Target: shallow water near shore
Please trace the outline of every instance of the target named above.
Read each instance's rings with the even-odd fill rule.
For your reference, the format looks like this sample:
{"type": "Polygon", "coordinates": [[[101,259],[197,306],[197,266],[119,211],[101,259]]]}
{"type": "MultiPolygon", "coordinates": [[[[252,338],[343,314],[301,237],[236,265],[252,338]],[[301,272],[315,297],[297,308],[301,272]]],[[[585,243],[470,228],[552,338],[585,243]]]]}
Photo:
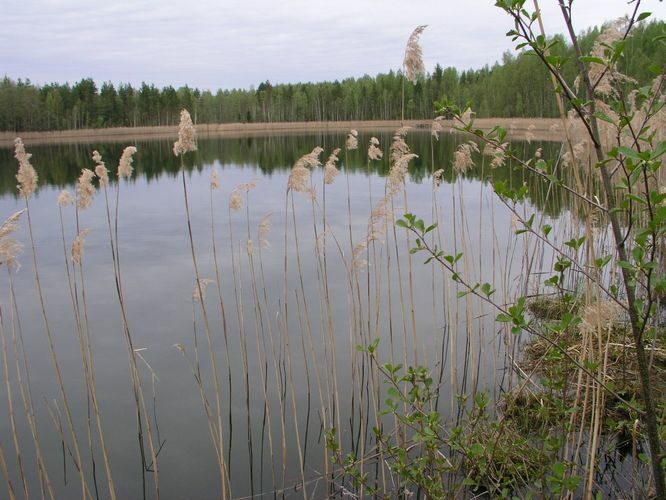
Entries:
{"type": "MultiPolygon", "coordinates": [[[[287,193],[288,176],[294,161],[317,145],[324,148],[323,158],[345,142],[345,133],[199,140],[197,152],[185,158],[185,173],[194,245],[200,279],[209,279],[203,304],[197,299],[179,159],[173,157],[171,140],[138,142],[134,175],[129,182],[112,180],[108,193],[112,218],[118,193],[118,254],[128,325],[139,356],[138,365],[158,460],[160,494],[164,498],[219,498],[220,475],[207,412],[217,413],[212,358],[217,362],[224,456],[233,497],[275,493],[299,497],[303,477],[310,497],[325,496],[325,431],[334,426],[346,451],[372,448],[372,427],[383,419],[372,409],[383,401],[369,367],[359,358],[355,347],[380,339],[377,357],[385,362],[427,365],[438,385],[438,409],[449,423],[459,418],[458,395],[483,390],[496,397],[509,380],[506,336],[489,307],[469,298],[456,299],[458,288],[441,269],[407,253],[414,240],[388,222],[383,236],[363,250],[364,265],[354,266],[353,249],[367,236],[370,212],[385,195],[390,134],[378,134],[386,159],[368,164],[364,151],[370,134],[359,136],[360,150],[340,154],[341,170],[334,183],[325,186],[321,169],[312,171],[314,201],[299,193],[287,193]],[[257,185],[241,195],[241,210],[229,210],[230,194],[243,182],[257,185]],[[258,236],[261,220],[270,213],[272,225],[269,236],[258,236]],[[217,172],[221,188],[210,191],[212,170],[217,172]]],[[[493,193],[488,177],[530,187],[525,212],[537,212],[558,231],[558,219],[568,210],[562,198],[537,179],[524,177],[508,165],[494,171],[480,155],[476,167],[461,178],[452,171],[451,158],[460,137],[448,134],[435,141],[427,133],[411,133],[406,140],[418,157],[410,166],[403,194],[391,200],[396,219],[407,210],[428,221],[438,221],[438,243],[449,253],[465,252],[464,267],[472,281],[491,282],[507,300],[524,286],[520,277],[527,264],[532,274],[552,265],[552,255],[542,248],[526,248],[512,226],[512,215],[493,193]],[[433,187],[432,172],[444,168],[441,185],[433,187]]],[[[104,193],[99,191],[92,206],[79,214],[78,229],[91,229],[85,241],[83,275],[73,269],[79,308],[85,311],[84,325],[91,339],[97,396],[118,498],[155,497],[154,468],[148,455],[145,472],[137,435],[136,410],[114,274],[104,193]]],[[[95,484],[92,463],[94,457],[99,496],[108,497],[99,443],[87,437],[91,404],[87,396],[66,265],[77,225],[73,206],[63,209],[64,247],[57,198],[61,188],[73,191],[80,168],[92,168],[92,149],[98,149],[111,168],[127,143],[36,145],[25,143],[40,176],[40,188],[29,204],[46,310],[82,450],[88,484],[95,484]]],[[[17,236],[24,246],[21,269],[12,276],[15,303],[11,298],[7,273],[0,297],[9,358],[22,360],[8,339],[21,338],[26,355],[29,380],[44,456],[58,498],[80,493],[78,474],[58,432],[68,433],[43,325],[31,261],[26,217],[17,236]]],[[[0,150],[0,212],[4,217],[26,206],[16,193],[15,164],[10,150],[0,150]]],[[[29,487],[35,496],[40,489],[30,431],[24,419],[17,417],[17,436],[22,445],[29,487]]],[[[10,470],[17,481],[16,462],[8,452],[13,433],[3,404],[0,435],[10,470]]],[[[528,155],[540,148],[551,158],[559,155],[559,143],[515,143],[528,155]]],[[[15,387],[14,404],[18,416],[24,413],[15,387]]],[[[19,384],[11,361],[10,384],[19,384]]]]}

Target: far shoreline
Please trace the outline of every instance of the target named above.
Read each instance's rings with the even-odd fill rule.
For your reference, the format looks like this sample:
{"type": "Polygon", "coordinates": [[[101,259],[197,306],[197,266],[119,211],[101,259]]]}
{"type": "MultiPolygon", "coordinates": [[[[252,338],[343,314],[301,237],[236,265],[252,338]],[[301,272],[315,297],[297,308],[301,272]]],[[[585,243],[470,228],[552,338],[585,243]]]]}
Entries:
{"type": "MultiPolygon", "coordinates": [[[[232,138],[257,137],[275,135],[298,134],[330,132],[347,132],[352,129],[360,131],[393,131],[401,127],[401,121],[346,121],[324,122],[288,122],[201,124],[195,125],[198,137],[205,138],[212,137],[232,138]]],[[[178,126],[126,127],[48,131],[33,131],[18,133],[4,131],[0,133],[0,147],[5,148],[13,147],[15,138],[20,136],[26,145],[79,143],[83,144],[113,142],[126,142],[131,143],[142,140],[177,138],[178,126]]],[[[489,130],[498,125],[506,129],[510,138],[524,139],[529,131],[532,140],[562,141],[562,124],[560,119],[546,118],[479,118],[474,121],[474,126],[483,130],[489,130]]],[[[419,131],[430,131],[432,120],[405,120],[403,124],[419,131]]],[[[451,120],[440,121],[445,133],[451,131],[453,124],[451,120]]]]}

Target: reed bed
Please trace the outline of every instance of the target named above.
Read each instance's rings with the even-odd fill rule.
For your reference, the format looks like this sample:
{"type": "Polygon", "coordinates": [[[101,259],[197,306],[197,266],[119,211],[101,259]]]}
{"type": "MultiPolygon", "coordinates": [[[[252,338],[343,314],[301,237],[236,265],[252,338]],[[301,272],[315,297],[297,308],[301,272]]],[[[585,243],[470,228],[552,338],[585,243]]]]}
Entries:
{"type": "MultiPolygon", "coordinates": [[[[464,497],[506,486],[519,493],[556,458],[566,464],[563,478],[580,476],[586,489],[597,482],[609,435],[608,419],[632,416],[632,406],[610,398],[604,384],[631,375],[632,366],[623,362],[631,345],[617,322],[598,324],[606,306],[585,276],[592,262],[612,247],[599,214],[578,204],[569,192],[529,178],[508,177],[516,189],[530,182],[531,198],[519,204],[497,204],[491,184],[470,180],[471,171],[491,179],[513,165],[496,165],[494,153],[483,155],[483,144],[456,137],[460,154],[439,158],[431,151],[412,151],[408,142],[416,131],[401,127],[387,144],[351,131],[346,142],[304,151],[284,180],[280,205],[263,202],[266,180],[225,178],[225,169],[209,171],[205,187],[196,182],[204,177],[187,174],[186,162],[197,163],[194,130],[185,111],[175,151],[181,162],[180,228],[191,259],[188,287],[176,293],[191,300],[190,327],[171,348],[187,378],[178,384],[194,395],[191,420],[208,432],[208,459],[215,463],[215,495],[223,498],[300,496],[307,498],[408,494],[415,485],[402,482],[396,464],[403,449],[412,464],[426,459],[440,463],[431,472],[448,495],[464,497]],[[533,318],[546,322],[576,308],[589,310],[588,328],[572,328],[559,337],[536,338],[495,320],[496,308],[468,291],[464,283],[492,282],[492,301],[503,309],[513,305],[517,296],[534,296],[529,305],[533,318]],[[465,280],[456,282],[435,260],[423,265],[413,236],[394,222],[410,210],[437,224],[426,242],[458,258],[455,269],[465,280]],[[423,445],[417,415],[438,415],[437,433],[451,448],[434,451],[423,445]],[[564,275],[557,292],[540,285],[564,250],[580,267],[564,275]],[[426,162],[428,188],[412,196],[410,162],[426,162]],[[374,176],[371,166],[382,153],[391,157],[386,177],[374,176]],[[557,219],[535,206],[556,203],[570,208],[557,219]],[[553,226],[548,239],[523,229],[534,213],[533,227],[553,226]],[[547,439],[561,439],[562,447],[553,452],[534,445],[547,439]],[[563,243],[587,234],[586,243],[574,249],[563,243]],[[410,401],[420,383],[429,397],[410,401]],[[562,302],[563,291],[575,291],[575,302],[562,302]],[[566,340],[566,357],[552,345],[566,340]],[[354,160],[364,171],[351,176],[354,160]],[[393,372],[408,377],[395,384],[393,372]],[[524,421],[523,406],[534,418],[524,421]],[[387,398],[396,403],[387,413],[387,398]],[[610,406],[625,413],[609,413],[610,406]]],[[[69,299],[69,320],[57,323],[78,347],[79,383],[60,376],[59,349],[52,332],[46,296],[40,299],[56,383],[46,405],[55,415],[51,423],[31,394],[30,366],[22,339],[22,307],[13,298],[19,221],[27,220],[36,292],[41,295],[38,250],[30,233],[28,195],[24,212],[9,218],[0,234],[11,302],[2,308],[3,379],[11,443],[0,442],[0,464],[8,497],[79,495],[84,498],[114,498],[126,495],[168,499],[175,450],[161,430],[165,372],[153,368],[151,349],[142,350],[141,326],[128,299],[137,283],[122,272],[133,251],[123,236],[124,202],[129,199],[132,148],[122,155],[116,179],[109,179],[101,157],[91,152],[96,174],[82,173],[74,200],[63,194],[59,206],[63,264],[59,270],[69,299]],[[135,480],[127,479],[121,452],[105,429],[111,416],[98,365],[101,339],[95,335],[97,307],[90,306],[90,275],[108,279],[116,322],[129,363],[124,372],[135,429],[125,429],[134,450],[135,480]],[[107,235],[86,232],[84,226],[98,204],[107,235]],[[58,435],[63,453],[44,456],[43,435],[58,435]],[[88,245],[108,246],[106,263],[85,259],[88,245]],[[115,206],[106,192],[115,183],[115,206]]],[[[656,377],[663,371],[663,338],[656,338],[652,349],[656,377]]],[[[593,277],[606,288],[617,278],[609,273],[593,277]]],[[[634,492],[650,486],[636,481],[634,492]]],[[[536,154],[525,141],[525,155],[536,154]]]]}

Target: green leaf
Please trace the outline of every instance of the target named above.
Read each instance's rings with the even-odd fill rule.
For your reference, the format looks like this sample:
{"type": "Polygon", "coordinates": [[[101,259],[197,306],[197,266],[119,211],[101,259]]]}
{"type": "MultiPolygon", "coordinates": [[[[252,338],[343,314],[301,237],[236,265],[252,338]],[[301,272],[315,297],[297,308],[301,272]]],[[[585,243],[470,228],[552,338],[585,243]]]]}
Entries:
{"type": "Polygon", "coordinates": [[[638,22],[639,22],[651,16],[653,14],[650,12],[644,12],[640,13],[636,20],[638,22]]]}
{"type": "Polygon", "coordinates": [[[631,158],[636,160],[640,160],[640,157],[638,153],[629,147],[621,146],[617,148],[619,152],[623,154],[626,157],[631,158]]]}
{"type": "Polygon", "coordinates": [[[600,268],[602,268],[607,265],[610,261],[613,255],[609,255],[602,258],[599,258],[595,260],[595,267],[600,268]]]}
{"type": "Polygon", "coordinates": [[[660,141],[652,151],[650,157],[650,159],[656,159],[660,156],[666,153],[666,141],[660,141]]]}
{"type": "Polygon", "coordinates": [[[598,111],[594,113],[594,116],[599,119],[612,124],[615,124],[615,120],[614,120],[606,114],[602,112],[598,111]]]}
{"type": "Polygon", "coordinates": [[[393,398],[396,399],[400,399],[402,398],[402,394],[394,387],[389,387],[387,390],[387,394],[393,398]]]}
{"type": "Polygon", "coordinates": [[[642,197],[639,196],[632,193],[625,193],[625,198],[629,199],[641,204],[647,204],[647,200],[642,197]]]}
{"type": "Polygon", "coordinates": [[[596,64],[606,65],[606,60],[605,62],[602,58],[591,56],[582,56],[581,55],[580,60],[587,63],[598,63],[596,64]]]}

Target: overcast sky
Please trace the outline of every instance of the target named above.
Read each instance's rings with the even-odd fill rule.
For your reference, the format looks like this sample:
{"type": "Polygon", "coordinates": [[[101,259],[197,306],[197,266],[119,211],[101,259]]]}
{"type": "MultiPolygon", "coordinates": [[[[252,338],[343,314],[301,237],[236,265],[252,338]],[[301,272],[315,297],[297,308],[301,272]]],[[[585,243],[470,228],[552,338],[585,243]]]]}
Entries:
{"type": "MultiPolygon", "coordinates": [[[[261,0],[2,0],[2,28],[0,32],[0,72],[12,78],[28,78],[36,84],[74,82],[89,76],[97,82],[153,83],[159,87],[188,85],[204,89],[248,88],[266,80],[279,83],[333,80],[378,73],[400,68],[406,40],[417,25],[429,25],[421,39],[426,67],[430,72],[436,63],[461,69],[478,68],[496,62],[512,44],[504,35],[512,26],[510,18],[494,6],[494,0],[261,0]]],[[[574,18],[577,32],[630,12],[633,6],[625,0],[574,0],[574,18]]],[[[564,31],[556,0],[540,0],[548,34],[564,31]]],[[[653,18],[666,19],[666,3],[655,0],[643,0],[641,10],[653,11],[653,18]]]]}

